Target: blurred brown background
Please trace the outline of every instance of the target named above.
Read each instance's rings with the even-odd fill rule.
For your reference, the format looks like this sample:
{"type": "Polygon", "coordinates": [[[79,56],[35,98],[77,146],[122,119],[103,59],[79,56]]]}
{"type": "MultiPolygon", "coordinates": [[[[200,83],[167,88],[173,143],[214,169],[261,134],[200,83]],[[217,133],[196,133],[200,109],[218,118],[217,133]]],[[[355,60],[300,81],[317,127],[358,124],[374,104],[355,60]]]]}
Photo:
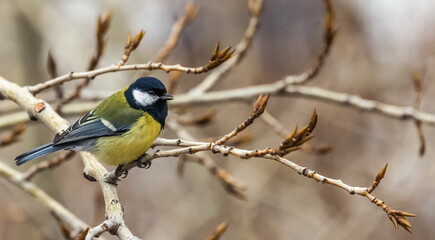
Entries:
{"type": "MultiPolygon", "coordinates": [[[[313,145],[332,144],[335,150],[324,157],[297,152],[287,157],[292,161],[355,186],[369,186],[380,167],[389,162],[386,177],[374,193],[392,207],[417,214],[417,218],[411,219],[413,236],[402,229],[396,230],[383,212],[364,198],[351,195],[337,188],[320,184],[296,174],[292,170],[274,162],[256,159],[246,161],[231,157],[212,156],[218,164],[249,186],[246,202],[229,195],[206,169],[196,164],[188,164],[183,178],[176,175],[177,159],[158,159],[149,170],[134,169],[119,185],[120,199],[125,209],[126,221],[132,231],[144,239],[200,239],[208,235],[222,220],[231,223],[223,239],[431,239],[435,234],[434,150],[435,132],[433,127],[424,127],[427,143],[427,151],[423,158],[418,156],[419,145],[414,122],[391,119],[380,115],[302,98],[272,97],[267,108],[290,130],[296,123],[306,123],[314,107],[320,116],[313,145]]],[[[172,24],[183,12],[185,1],[132,1],[57,1],[1,0],[0,5],[0,75],[20,84],[34,84],[49,79],[45,66],[48,49],[58,61],[59,73],[84,70],[94,48],[94,30],[97,16],[107,10],[114,10],[106,52],[99,66],[107,66],[117,62],[121,56],[126,35],[144,29],[147,33],[138,50],[133,53],[129,63],[147,63],[165,42],[172,24]]],[[[423,71],[424,96],[422,110],[435,113],[433,79],[435,35],[435,3],[429,0],[413,1],[335,1],[333,3],[336,16],[337,36],[321,73],[309,85],[359,95],[365,98],[402,106],[412,106],[414,93],[411,77],[413,71],[423,71]]],[[[277,81],[287,75],[300,73],[313,66],[322,48],[322,30],[325,11],[323,2],[318,0],[267,0],[265,6],[258,34],[245,60],[214,89],[225,89],[277,81]]],[[[224,46],[235,46],[242,36],[249,19],[246,1],[202,1],[195,1],[200,9],[198,17],[183,33],[177,47],[165,62],[196,66],[205,64],[217,40],[224,46]]],[[[0,239],[61,239],[61,233],[52,215],[29,196],[2,179],[0,183],[0,239]]],[[[82,178],[82,164],[77,158],[54,170],[38,175],[34,181],[83,220],[93,225],[100,223],[104,216],[99,187],[82,178]]],[[[218,136],[232,129],[249,115],[251,108],[243,103],[226,103],[211,106],[219,112],[212,124],[203,128],[189,128],[198,139],[218,136]]],[[[33,123],[22,137],[26,141],[1,149],[0,160],[12,166],[16,155],[51,140],[53,136],[41,124],[33,123]]],[[[90,89],[113,92],[128,84],[138,76],[139,72],[123,72],[99,76],[92,82],[90,89]]],[[[248,131],[257,137],[252,144],[240,146],[249,149],[277,145],[281,140],[259,119],[248,131]]],[[[199,83],[206,75],[184,75],[176,94],[185,91],[199,83]]],[[[167,80],[168,74],[154,71],[153,75],[167,80]]],[[[162,136],[172,138],[176,136],[167,128],[162,136]]],[[[32,164],[19,167],[25,170],[32,164]]]]}

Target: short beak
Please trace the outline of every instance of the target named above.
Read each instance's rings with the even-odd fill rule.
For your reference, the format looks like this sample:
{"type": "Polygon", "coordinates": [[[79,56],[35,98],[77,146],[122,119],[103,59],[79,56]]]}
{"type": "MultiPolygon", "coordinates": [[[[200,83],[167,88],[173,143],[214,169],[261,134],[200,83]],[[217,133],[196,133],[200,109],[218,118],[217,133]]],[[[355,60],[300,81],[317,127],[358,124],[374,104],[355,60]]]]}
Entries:
{"type": "Polygon", "coordinates": [[[173,96],[167,93],[164,94],[164,95],[160,97],[160,99],[167,100],[172,100],[175,98],[173,96]]]}

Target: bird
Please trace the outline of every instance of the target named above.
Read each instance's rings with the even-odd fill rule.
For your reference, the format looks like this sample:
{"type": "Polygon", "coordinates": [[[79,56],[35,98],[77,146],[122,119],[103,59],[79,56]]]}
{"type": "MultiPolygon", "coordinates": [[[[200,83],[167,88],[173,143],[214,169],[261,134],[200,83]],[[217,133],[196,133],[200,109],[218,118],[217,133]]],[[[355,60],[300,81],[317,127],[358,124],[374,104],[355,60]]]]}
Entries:
{"type": "Polygon", "coordinates": [[[116,165],[120,166],[138,159],[146,153],[165,126],[165,121],[168,114],[168,100],[173,100],[173,96],[167,93],[165,86],[161,81],[153,77],[142,77],[137,79],[134,83],[108,97],[92,110],[83,116],[67,129],[64,131],[55,135],[53,142],[41,146],[31,150],[16,157],[16,164],[20,165],[29,161],[60,150],[86,151],[91,153],[102,163],[109,165],[116,165]]]}

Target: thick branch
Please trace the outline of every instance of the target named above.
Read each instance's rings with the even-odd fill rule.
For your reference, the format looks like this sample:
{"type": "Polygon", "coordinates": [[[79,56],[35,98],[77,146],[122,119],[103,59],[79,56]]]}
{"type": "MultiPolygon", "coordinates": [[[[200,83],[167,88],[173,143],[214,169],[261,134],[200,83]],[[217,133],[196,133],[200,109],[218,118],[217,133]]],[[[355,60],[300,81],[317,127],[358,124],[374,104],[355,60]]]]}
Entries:
{"type": "Polygon", "coordinates": [[[15,185],[30,195],[49,210],[53,214],[64,224],[65,224],[72,230],[70,231],[77,234],[85,230],[88,226],[88,225],[68,210],[62,205],[50,196],[36,185],[23,179],[21,173],[13,169],[0,161],[0,175],[11,183],[15,185]]]}
{"type": "MultiPolygon", "coordinates": [[[[54,133],[60,132],[69,126],[68,122],[57,114],[50,105],[39,99],[37,99],[26,89],[21,87],[14,83],[8,81],[0,76],[0,91],[3,97],[7,98],[17,103],[22,108],[27,111],[31,118],[38,119],[54,133]]],[[[119,200],[116,187],[104,181],[104,176],[108,171],[96,160],[94,156],[86,152],[81,152],[82,160],[85,166],[85,174],[90,176],[98,181],[102,190],[104,197],[106,209],[106,216],[107,220],[115,222],[119,227],[116,232],[121,239],[128,239],[130,237],[134,237],[133,235],[124,224],[123,213],[122,207],[119,200]],[[126,233],[123,238],[117,233],[121,232],[126,233]]]]}

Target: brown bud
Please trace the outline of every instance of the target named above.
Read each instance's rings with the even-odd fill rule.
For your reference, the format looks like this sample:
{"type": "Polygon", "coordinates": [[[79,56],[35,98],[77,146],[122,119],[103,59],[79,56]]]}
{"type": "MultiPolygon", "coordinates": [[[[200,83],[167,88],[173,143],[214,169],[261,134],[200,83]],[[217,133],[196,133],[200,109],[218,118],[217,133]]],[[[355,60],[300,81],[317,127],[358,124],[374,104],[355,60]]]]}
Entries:
{"type": "Polygon", "coordinates": [[[211,57],[209,61],[212,62],[216,60],[218,56],[219,52],[220,43],[218,40],[218,43],[216,45],[211,57]]]}
{"type": "Polygon", "coordinates": [[[401,216],[396,216],[396,218],[399,224],[400,225],[404,227],[410,227],[408,228],[412,227],[408,220],[405,217],[401,216]]]}
{"type": "Polygon", "coordinates": [[[405,211],[395,210],[395,214],[400,216],[411,217],[416,217],[416,215],[411,213],[403,212],[405,211]]]}
{"type": "Polygon", "coordinates": [[[143,30],[141,30],[134,38],[131,44],[131,51],[135,50],[139,45],[141,41],[145,35],[145,31],[143,30]]]}
{"type": "Polygon", "coordinates": [[[57,65],[51,52],[51,51],[48,52],[47,63],[47,69],[49,73],[50,77],[54,78],[58,75],[57,72],[57,65]]]}
{"type": "Polygon", "coordinates": [[[270,95],[268,94],[261,94],[257,99],[255,104],[254,106],[254,110],[255,114],[260,115],[264,112],[265,109],[270,95]]]}
{"type": "Polygon", "coordinates": [[[308,130],[307,133],[308,135],[312,133],[312,132],[315,128],[317,124],[318,118],[318,114],[317,116],[316,110],[314,110],[308,126],[308,130]]]}
{"type": "Polygon", "coordinates": [[[131,41],[132,37],[130,31],[127,36],[127,40],[126,41],[124,49],[125,48],[126,49],[130,47],[131,43],[131,41]]]}
{"type": "Polygon", "coordinates": [[[375,179],[377,182],[378,182],[384,178],[388,165],[388,162],[378,173],[375,179]]]}
{"type": "Polygon", "coordinates": [[[393,223],[396,229],[398,228],[398,223],[394,216],[390,215],[388,215],[389,218],[393,223]]]}
{"type": "Polygon", "coordinates": [[[226,55],[227,57],[228,52],[230,51],[231,47],[226,47],[225,49],[219,52],[218,57],[219,59],[223,59],[226,55]]]}

